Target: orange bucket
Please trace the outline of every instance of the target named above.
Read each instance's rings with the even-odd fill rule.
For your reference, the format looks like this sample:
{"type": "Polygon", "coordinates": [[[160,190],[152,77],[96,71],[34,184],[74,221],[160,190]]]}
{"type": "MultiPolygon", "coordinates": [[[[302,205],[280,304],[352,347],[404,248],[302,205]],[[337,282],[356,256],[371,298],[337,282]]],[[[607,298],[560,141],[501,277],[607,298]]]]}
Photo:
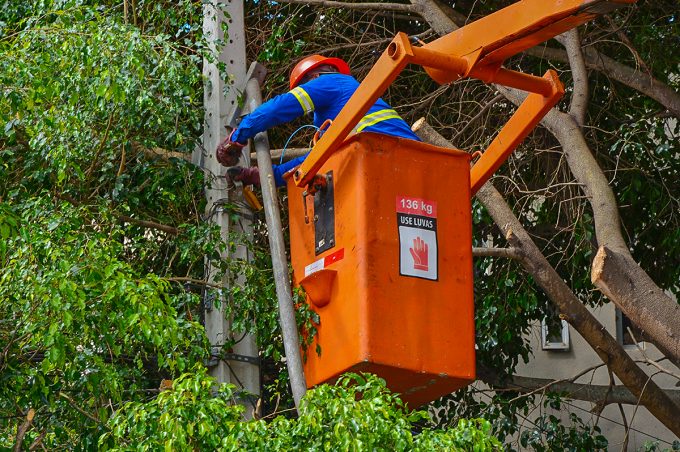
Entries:
{"type": "Polygon", "coordinates": [[[303,199],[304,190],[295,186],[293,179],[288,178],[291,254],[295,285],[305,289],[309,303],[321,318],[315,342],[308,350],[304,369],[308,387],[334,380],[344,372],[370,372],[379,375],[412,409],[463,387],[475,380],[475,357],[470,186],[470,155],[461,151],[436,147],[425,143],[370,133],[361,133],[349,139],[328,160],[317,174],[316,193],[310,193],[303,199]],[[314,351],[318,343],[321,353],[314,351]]]}

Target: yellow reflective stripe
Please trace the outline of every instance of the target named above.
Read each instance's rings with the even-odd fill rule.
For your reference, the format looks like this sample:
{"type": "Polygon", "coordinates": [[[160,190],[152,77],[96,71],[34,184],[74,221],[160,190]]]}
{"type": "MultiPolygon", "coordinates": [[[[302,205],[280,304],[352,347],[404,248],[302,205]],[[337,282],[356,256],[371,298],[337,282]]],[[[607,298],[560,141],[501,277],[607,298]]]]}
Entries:
{"type": "Polygon", "coordinates": [[[383,109],[367,115],[362,118],[362,122],[364,120],[375,118],[377,116],[387,114],[396,114],[396,111],[392,109],[383,109]]]}
{"type": "Polygon", "coordinates": [[[383,121],[390,119],[401,119],[395,110],[391,109],[383,109],[365,116],[361,119],[355,128],[356,132],[360,132],[367,127],[371,126],[383,121]]]}
{"type": "Polygon", "coordinates": [[[296,97],[305,113],[309,113],[314,111],[314,104],[311,98],[308,94],[302,87],[297,87],[290,91],[291,95],[292,94],[296,97]]]}

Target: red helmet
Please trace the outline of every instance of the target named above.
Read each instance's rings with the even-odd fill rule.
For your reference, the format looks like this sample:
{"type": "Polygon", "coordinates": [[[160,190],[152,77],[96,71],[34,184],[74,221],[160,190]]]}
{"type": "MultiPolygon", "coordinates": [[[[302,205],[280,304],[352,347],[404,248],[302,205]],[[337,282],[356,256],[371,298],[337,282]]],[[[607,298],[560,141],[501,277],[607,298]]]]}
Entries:
{"type": "Polygon", "coordinates": [[[322,65],[329,65],[335,67],[340,74],[350,75],[350,67],[344,60],[332,57],[326,57],[319,55],[311,55],[298,62],[291,72],[290,79],[290,89],[296,87],[307,74],[314,69],[322,65]]]}

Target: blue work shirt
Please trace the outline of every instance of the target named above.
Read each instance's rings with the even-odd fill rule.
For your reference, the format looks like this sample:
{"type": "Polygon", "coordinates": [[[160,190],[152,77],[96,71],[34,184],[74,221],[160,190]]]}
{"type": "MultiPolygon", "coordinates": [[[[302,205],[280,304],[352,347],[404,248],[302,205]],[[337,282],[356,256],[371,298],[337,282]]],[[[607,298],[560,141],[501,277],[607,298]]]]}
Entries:
{"type": "MultiPolygon", "coordinates": [[[[328,119],[334,120],[360,84],[353,76],[336,73],[322,75],[284,94],[275,97],[264,103],[249,115],[245,116],[237,129],[232,136],[232,140],[244,144],[258,133],[278,125],[289,122],[305,114],[314,112],[314,125],[320,127],[328,119]]],[[[420,141],[420,139],[389,105],[379,98],[355,127],[356,132],[373,132],[420,141]]],[[[308,154],[279,165],[273,165],[276,186],[285,185],[284,174],[302,163],[308,154]]]]}

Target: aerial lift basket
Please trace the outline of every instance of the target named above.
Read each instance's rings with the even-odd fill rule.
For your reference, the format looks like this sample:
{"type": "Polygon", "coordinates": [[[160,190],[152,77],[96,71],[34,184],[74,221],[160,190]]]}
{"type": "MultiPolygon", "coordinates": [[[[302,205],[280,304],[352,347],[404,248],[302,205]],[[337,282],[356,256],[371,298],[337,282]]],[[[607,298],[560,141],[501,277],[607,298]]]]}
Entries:
{"type": "Polygon", "coordinates": [[[331,380],[346,371],[375,373],[387,379],[392,389],[402,394],[403,398],[415,406],[467,385],[475,377],[470,202],[470,155],[461,151],[440,148],[416,141],[362,132],[353,137],[331,156],[319,173],[325,184],[303,202],[303,190],[289,180],[290,233],[295,284],[302,286],[321,320],[315,342],[306,354],[305,374],[308,386],[331,380]],[[315,350],[317,343],[322,351],[319,356],[315,350]]]}
{"type": "Polygon", "coordinates": [[[307,350],[305,368],[307,387],[333,380],[346,371],[365,371],[377,374],[412,407],[432,401],[475,380],[472,257],[470,199],[565,93],[557,74],[550,69],[542,78],[503,68],[505,59],[615,8],[629,4],[636,0],[522,0],[421,47],[412,46],[406,34],[398,33],[302,165],[288,178],[291,254],[295,285],[305,288],[309,304],[321,316],[315,343],[307,350]],[[529,94],[471,169],[469,154],[409,140],[368,133],[346,136],[408,63],[420,64],[437,83],[448,83],[467,76],[529,92],[529,94]]]}

